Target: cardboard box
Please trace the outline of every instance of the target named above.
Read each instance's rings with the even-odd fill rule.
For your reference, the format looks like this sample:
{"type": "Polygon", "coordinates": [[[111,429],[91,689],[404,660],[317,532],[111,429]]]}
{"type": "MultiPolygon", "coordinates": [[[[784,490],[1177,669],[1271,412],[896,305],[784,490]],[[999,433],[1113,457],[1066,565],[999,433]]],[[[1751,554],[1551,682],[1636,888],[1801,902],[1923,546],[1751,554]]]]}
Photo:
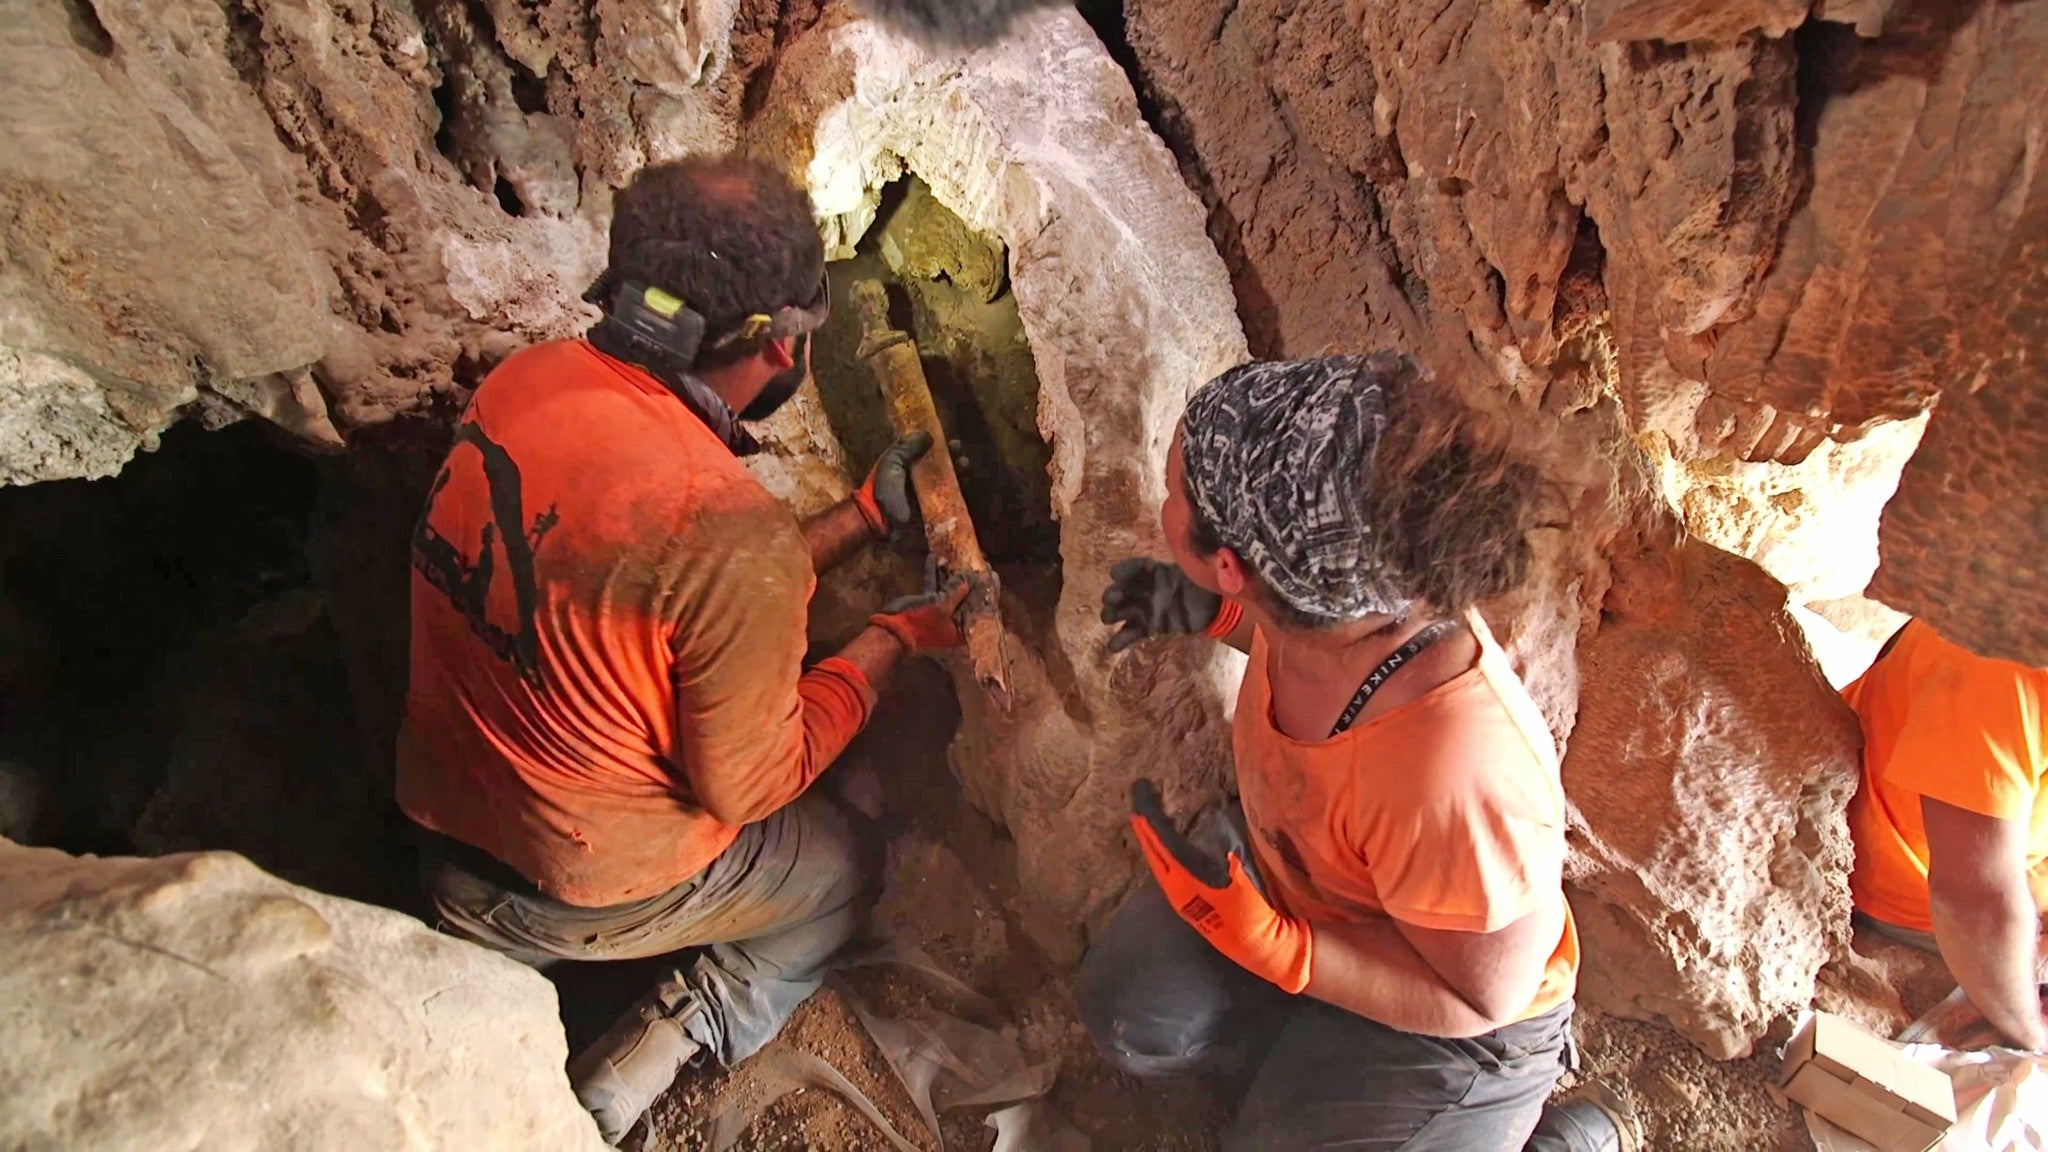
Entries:
{"type": "Polygon", "coordinates": [[[1907,1060],[1896,1047],[1839,1016],[1817,1011],[1786,1047],[1779,1083],[1788,1097],[1883,1152],[1926,1152],[1941,1140],[1957,1120],[1951,1079],[1940,1070],[1907,1060]]]}

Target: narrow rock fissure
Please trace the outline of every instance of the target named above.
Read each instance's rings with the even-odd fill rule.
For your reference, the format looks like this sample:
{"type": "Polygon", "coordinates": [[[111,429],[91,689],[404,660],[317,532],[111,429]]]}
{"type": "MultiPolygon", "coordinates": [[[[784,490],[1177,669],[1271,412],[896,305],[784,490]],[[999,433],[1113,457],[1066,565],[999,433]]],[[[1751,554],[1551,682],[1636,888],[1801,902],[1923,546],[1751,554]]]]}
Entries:
{"type": "Polygon", "coordinates": [[[115,51],[115,44],[112,36],[100,18],[91,0],[61,0],[68,16],[73,38],[80,47],[95,56],[102,58],[111,58],[115,51]]]}
{"type": "Polygon", "coordinates": [[[832,317],[817,338],[816,373],[828,420],[851,460],[874,459],[894,438],[872,370],[857,357],[861,328],[846,293],[858,279],[880,279],[890,290],[894,322],[918,342],[927,382],[952,442],[947,444],[984,552],[1037,616],[1049,613],[1059,594],[1059,528],[1050,506],[1050,450],[1037,429],[1038,383],[1030,347],[1008,281],[1007,253],[999,242],[974,232],[935,199],[923,182],[912,175],[885,188],[877,217],[851,258],[830,265],[835,301],[832,317]]]}
{"type": "Polygon", "coordinates": [[[1154,132],[1163,137],[1162,122],[1164,110],[1146,77],[1130,37],[1126,0],[1077,0],[1076,7],[1100,40],[1111,59],[1124,71],[1133,89],[1141,116],[1154,132]]]}

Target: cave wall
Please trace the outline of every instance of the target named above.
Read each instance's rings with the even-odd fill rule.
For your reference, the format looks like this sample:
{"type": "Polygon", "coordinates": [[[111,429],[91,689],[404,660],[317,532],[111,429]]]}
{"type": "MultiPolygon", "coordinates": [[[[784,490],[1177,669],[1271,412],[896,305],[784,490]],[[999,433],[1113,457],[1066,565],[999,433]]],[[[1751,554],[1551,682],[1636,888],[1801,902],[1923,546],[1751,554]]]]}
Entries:
{"type": "Polygon", "coordinates": [[[1570,801],[1566,877],[1582,940],[1581,1000],[1622,1015],[1667,1021],[1717,1059],[1745,1056],[1773,1021],[1795,1015],[1812,1002],[1819,970],[1847,947],[1851,912],[1845,880],[1854,858],[1841,814],[1856,785],[1857,720],[1838,704],[1785,609],[1785,588],[1754,564],[1698,541],[1638,540],[1616,550],[1614,580],[1603,602],[1601,626],[1578,648],[1584,688],[1561,778],[1570,801]]]}
{"type": "Polygon", "coordinates": [[[109,6],[103,15],[88,5],[12,0],[0,8],[0,66],[7,78],[0,127],[13,144],[0,159],[0,445],[0,483],[111,474],[183,409],[201,399],[253,408],[283,404],[308,434],[333,441],[324,406],[306,373],[336,324],[329,308],[335,279],[293,216],[299,166],[279,140],[255,93],[241,82],[226,54],[227,20],[217,5],[109,6]]]}
{"type": "Polygon", "coordinates": [[[749,83],[771,63],[778,38],[817,19],[820,5],[754,0],[672,6],[623,0],[533,6],[498,0],[99,0],[0,3],[0,74],[8,78],[0,125],[16,144],[0,162],[0,483],[110,474],[181,414],[218,423],[254,414],[328,447],[407,415],[447,413],[496,361],[525,343],[580,331],[592,317],[578,296],[601,267],[610,191],[648,160],[734,144],[749,83]]]}
{"type": "Polygon", "coordinates": [[[1164,129],[1211,208],[1211,234],[1230,262],[1254,352],[1266,354],[1399,341],[1475,389],[1539,398],[1585,360],[1572,335],[1584,287],[1597,287],[1598,339],[1613,355],[1608,381],[1635,435],[1660,437],[1682,459],[1800,462],[1819,445],[1920,413],[1944,391],[1954,398],[1928,429],[1929,454],[1909,471],[1890,521],[1877,592],[1985,650],[2048,663],[2048,646],[2036,643],[2038,582],[1990,560],[2043,539],[2039,449],[2001,435],[2038,391],[2044,183],[2036,178],[2048,124],[2048,4],[1825,4],[1808,20],[1803,4],[1465,0],[1430,6],[1338,0],[1254,0],[1224,8],[1191,0],[1131,0],[1128,31],[1164,129]],[[1939,516],[1961,505],[1986,531],[1968,544],[1942,535],[1939,516]]]}

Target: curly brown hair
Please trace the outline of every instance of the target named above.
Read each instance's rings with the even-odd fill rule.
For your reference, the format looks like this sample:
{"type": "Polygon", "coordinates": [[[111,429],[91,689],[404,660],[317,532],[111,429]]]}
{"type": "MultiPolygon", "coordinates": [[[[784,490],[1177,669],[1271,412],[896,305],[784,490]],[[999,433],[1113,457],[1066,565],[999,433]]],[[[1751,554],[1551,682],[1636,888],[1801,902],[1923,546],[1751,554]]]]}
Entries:
{"type": "Polygon", "coordinates": [[[1411,363],[1386,392],[1387,425],[1376,453],[1369,483],[1372,518],[1381,528],[1388,558],[1413,596],[1445,614],[1456,614],[1519,588],[1528,577],[1533,551],[1529,534],[1536,527],[1543,480],[1537,470],[1510,450],[1507,430],[1489,415],[1471,408],[1448,387],[1411,363]]]}
{"type": "MultiPolygon", "coordinates": [[[[809,196],[776,167],[754,159],[731,155],[686,158],[645,167],[615,198],[607,269],[600,282],[604,294],[621,281],[637,280],[678,295],[704,318],[709,337],[732,331],[748,316],[812,302],[824,271],[824,246],[809,196]]],[[[759,350],[759,341],[740,341],[699,358],[699,369],[737,361],[759,350]]]]}
{"type": "MultiPolygon", "coordinates": [[[[1534,550],[1528,535],[1537,526],[1544,481],[1538,471],[1511,451],[1507,431],[1490,414],[1474,409],[1407,356],[1374,358],[1389,369],[1380,376],[1386,423],[1372,457],[1369,475],[1358,477],[1367,490],[1366,510],[1374,529],[1368,538],[1395,591],[1444,615],[1455,615],[1519,588],[1527,580],[1534,550]]],[[[1284,626],[1301,630],[1328,628],[1346,621],[1295,608],[1269,589],[1261,589],[1266,606],[1284,626]]],[[[1219,533],[1191,506],[1193,544],[1206,555],[1226,546],[1219,533]]]]}

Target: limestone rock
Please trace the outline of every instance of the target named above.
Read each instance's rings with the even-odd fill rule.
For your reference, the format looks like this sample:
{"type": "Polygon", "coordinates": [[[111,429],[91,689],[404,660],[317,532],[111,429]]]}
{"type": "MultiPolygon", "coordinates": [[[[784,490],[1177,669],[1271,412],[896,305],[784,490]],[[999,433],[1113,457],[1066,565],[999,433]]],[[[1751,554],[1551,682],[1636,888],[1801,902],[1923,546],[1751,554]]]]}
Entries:
{"type": "Polygon", "coordinates": [[[1607,621],[1580,653],[1587,686],[1562,773],[1572,812],[1567,878],[1582,941],[1581,997],[1610,1012],[1665,1020],[1716,1058],[1744,1056],[1773,1019],[1811,1003],[1818,970],[1847,944],[1850,916],[1846,880],[1853,856],[1842,811],[1857,781],[1860,736],[1856,721],[1812,664],[1784,607],[1784,588],[1748,562],[1692,541],[1672,555],[1650,552],[1619,568],[1606,603],[1607,621]]]}
{"type": "MultiPolygon", "coordinates": [[[[1975,324],[1960,344],[1978,363],[1963,360],[1943,394],[1920,450],[1908,464],[1880,527],[1880,567],[1870,593],[1907,613],[1925,616],[1954,640],[1989,656],[2048,666],[2048,635],[2040,580],[2008,577],[2033,570],[2048,530],[2048,442],[2040,433],[2044,401],[2038,366],[2048,354],[2048,318],[2042,311],[2048,290],[2048,183],[2035,179],[2003,187],[1989,216],[2011,228],[1999,250],[1982,249],[1989,264],[1973,271],[1959,258],[1949,266],[1982,294],[1975,324]]],[[[2031,173],[2044,127],[2041,56],[2048,56],[2048,15],[2038,9],[2018,46],[2007,41],[2021,30],[2011,26],[1982,29],[1981,50],[2000,58],[1995,78],[2033,83],[2032,103],[2010,99],[1994,106],[2008,113],[2032,110],[2023,159],[2012,154],[2008,126],[2006,159],[2031,173]],[[2037,51],[2034,65],[2005,64],[2026,47],[2037,51]]]]}
{"type": "MultiPolygon", "coordinates": [[[[347,321],[312,369],[344,432],[377,425],[435,403],[454,401],[491,366],[521,343],[573,334],[591,319],[576,301],[601,262],[601,195],[585,197],[570,159],[566,126],[520,108],[517,77],[493,38],[472,26],[460,6],[433,5],[416,15],[410,6],[372,5],[357,19],[337,19],[320,6],[278,0],[254,5],[233,46],[276,134],[309,163],[311,188],[300,198],[298,217],[332,265],[339,287],[334,310],[347,321]]],[[[587,143],[586,167],[618,152],[587,143]]],[[[602,122],[595,99],[576,143],[602,122]]]]}
{"type": "Polygon", "coordinates": [[[2048,3],[1914,6],[1887,22],[1882,37],[1866,40],[1846,28],[1824,27],[1805,42],[1803,67],[1817,91],[1801,105],[1814,105],[1810,192],[1786,224],[1778,254],[1756,292],[1754,312],[1723,327],[1704,359],[1704,377],[1717,396],[1766,403],[1781,411],[1850,425],[1917,413],[1937,391],[1955,391],[1982,379],[2025,378],[2037,373],[2048,331],[2039,321],[2041,247],[2048,242],[2048,193],[2032,174],[2048,124],[2048,3]]]}
{"type": "Polygon", "coordinates": [[[732,25],[738,13],[739,0],[595,0],[594,7],[605,34],[629,65],[636,80],[675,95],[687,94],[690,89],[716,82],[730,58],[732,25]]]}
{"type": "Polygon", "coordinates": [[[197,396],[181,392],[171,399],[170,408],[150,407],[136,413],[134,424],[110,403],[110,395],[93,375],[56,356],[0,346],[0,484],[23,484],[63,478],[97,479],[116,474],[137,449],[153,450],[169,411],[197,396]]]}
{"type": "MultiPolygon", "coordinates": [[[[958,677],[965,721],[954,759],[972,798],[1015,836],[1022,889],[1034,904],[1024,923],[1061,959],[1078,956],[1079,926],[1120,895],[1133,864],[1123,839],[1129,782],[1141,772],[1167,775],[1170,801],[1217,793],[1229,760],[1220,718],[1232,668],[1223,658],[1193,646],[1168,646],[1111,659],[1097,615],[1110,564],[1126,555],[1164,553],[1156,526],[1167,446],[1187,392],[1245,356],[1224,267],[1203,235],[1200,207],[1141,118],[1127,81],[1079,16],[1062,12],[1024,21],[1013,38],[964,56],[935,56],[864,21],[827,29],[837,67],[817,69],[816,81],[832,99],[819,103],[807,174],[828,232],[848,248],[872,220],[882,185],[910,171],[923,178],[937,202],[1008,249],[1011,284],[1040,381],[1036,424],[1051,448],[1051,502],[1060,524],[1061,579],[1051,612],[1008,600],[1017,702],[1008,715],[997,714],[969,676],[958,677]]],[[[801,106],[811,96],[786,90],[782,98],[801,106]]]]}
{"type": "Polygon", "coordinates": [[[0,103],[0,132],[11,142],[0,161],[0,341],[15,351],[0,351],[0,476],[11,482],[108,475],[155,436],[210,380],[246,381],[309,366],[325,348],[332,275],[293,218],[294,162],[225,57],[228,17],[218,5],[177,0],[141,5],[40,4],[14,0],[0,7],[0,69],[8,78],[8,98],[0,103]]]}
{"type": "Polygon", "coordinates": [[[1255,350],[1306,353],[1323,346],[1403,343],[1443,374],[1483,376],[1492,386],[1540,390],[1564,343],[1559,286],[1577,273],[1600,280],[1632,423],[1688,395],[1665,350],[1744,312],[1794,202],[1793,58],[1790,42],[1754,37],[1654,49],[1595,41],[1582,6],[1346,4],[1333,0],[1253,0],[1224,11],[1182,0],[1141,0],[1130,7],[1131,39],[1167,112],[1165,120],[1207,187],[1218,244],[1231,262],[1255,350]]]}
{"type": "Polygon", "coordinates": [[[1164,106],[1162,121],[1196,174],[1209,204],[1211,235],[1231,270],[1251,349],[1258,355],[1306,354],[1334,340],[1353,346],[1380,346],[1406,335],[1413,310],[1394,281],[1395,255],[1377,222],[1373,181],[1401,179],[1405,161],[1379,117],[1378,89],[1360,38],[1339,3],[1258,0],[1225,7],[1192,0],[1132,0],[1126,6],[1129,34],[1150,88],[1164,106]],[[1293,117],[1296,92],[1320,94],[1320,101],[1293,117]],[[1278,50],[1282,35],[1290,35],[1291,53],[1278,50]]]}
{"type": "Polygon", "coordinates": [[[1952,177],[1951,226],[1971,229],[1969,256],[1945,248],[1956,315],[1975,315],[1955,349],[1956,360],[1920,450],[1908,465],[1880,529],[1881,566],[1871,594],[1904,611],[1926,616],[1954,640],[1987,655],[2048,666],[2048,593],[2033,575],[2048,530],[2048,439],[2041,430],[2048,403],[2040,368],[2048,358],[2048,181],[2038,174],[2048,113],[2048,4],[2023,8],[1979,10],[1979,22],[1956,31],[1956,52],[1975,62],[1979,78],[1969,89],[1967,131],[1981,126],[1997,150],[1972,156],[1967,176],[1952,177]],[[2025,89],[2027,96],[1996,95],[2025,89]]]}
{"type": "Polygon", "coordinates": [[[432,932],[406,916],[292,887],[228,853],[205,853],[148,860],[80,858],[0,841],[0,1032],[0,1146],[116,1152],[198,1147],[226,1149],[591,1150],[605,1147],[565,1080],[566,1047],[550,984],[516,963],[432,932]]]}
{"type": "Polygon", "coordinates": [[[1865,37],[1875,37],[1881,34],[1894,10],[1901,6],[1902,0],[1816,0],[1813,6],[1813,15],[1822,20],[1852,25],[1858,34],[1865,37]]]}
{"type": "Polygon", "coordinates": [[[648,161],[735,142],[749,84],[787,41],[819,18],[822,4],[729,0],[591,0],[580,13],[497,0],[482,5],[256,0],[228,8],[195,0],[0,2],[0,70],[10,83],[0,125],[11,142],[0,171],[0,481],[109,475],[182,413],[216,425],[253,414],[323,447],[405,415],[454,407],[496,362],[523,343],[575,334],[593,318],[579,297],[601,266],[610,190],[648,161]]]}
{"type": "Polygon", "coordinates": [[[1810,5],[1807,0],[1749,0],[1739,3],[1715,0],[1597,0],[1586,7],[1596,40],[1652,40],[1679,43],[1695,40],[1733,40],[1755,30],[1776,38],[1805,22],[1810,5]]]}
{"type": "Polygon", "coordinates": [[[1900,473],[1921,441],[1927,421],[1924,417],[1880,424],[1853,441],[1825,441],[1799,464],[1752,462],[1722,457],[1686,460],[1664,451],[1659,462],[1664,491],[1690,536],[1752,560],[1787,587],[1792,613],[1830,683],[1841,688],[1864,672],[1903,618],[1863,596],[1878,565],[1878,520],[1898,487],[1900,473]]]}
{"type": "Polygon", "coordinates": [[[1879,425],[1852,442],[1827,441],[1797,465],[1720,458],[1684,460],[1666,453],[1659,461],[1666,497],[1679,513],[1689,535],[1752,560],[1786,586],[1794,604],[1832,601],[1862,594],[1878,565],[1878,520],[1898,487],[1900,475],[1921,442],[1928,420],[1921,417],[1879,425]]]}
{"type": "Polygon", "coordinates": [[[1772,0],[1706,6],[1681,0],[1598,0],[1538,7],[1463,0],[1444,6],[1308,0],[1253,0],[1224,9],[1183,0],[1138,0],[1130,6],[1131,38],[1173,137],[1212,207],[1212,228],[1233,272],[1255,349],[1266,352],[1405,339],[1438,367],[1527,391],[1558,370],[1557,289],[1573,267],[1589,267],[1601,281],[1632,425],[1667,429],[1686,453],[1797,461],[1825,438],[1920,411],[1936,391],[2038,344],[2027,318],[2029,251],[2041,242],[2032,147],[2048,109],[2048,5],[1822,6],[1827,23],[1793,43],[1806,5],[1772,0]]]}
{"type": "Polygon", "coordinates": [[[1402,4],[1368,8],[1361,29],[1378,83],[1376,125],[1403,157],[1405,179],[1382,187],[1379,198],[1405,265],[1426,270],[1426,312],[1437,325],[1464,325],[1506,386],[1524,390],[1520,365],[1539,375],[1559,358],[1557,291],[1574,262],[1598,265],[1618,363],[1618,388],[1636,428],[1689,418],[1701,395],[1684,368],[1693,339],[1746,312],[1795,201],[1795,65],[1791,41],[1757,36],[1656,47],[1594,42],[1585,10],[1459,3],[1438,22],[1425,7],[1402,4]]]}
{"type": "MultiPolygon", "coordinates": [[[[1984,655],[2048,667],[2048,597],[2039,580],[2010,577],[2037,570],[2048,525],[2048,394],[2030,373],[2003,374],[1977,391],[1950,389],[1936,410],[1920,449],[1906,467],[1898,493],[1886,508],[1880,532],[1881,565],[1870,594],[1909,614],[1924,616],[1953,641],[1984,655]]],[[[2048,277],[2037,290],[2048,293],[2048,277]]]]}

